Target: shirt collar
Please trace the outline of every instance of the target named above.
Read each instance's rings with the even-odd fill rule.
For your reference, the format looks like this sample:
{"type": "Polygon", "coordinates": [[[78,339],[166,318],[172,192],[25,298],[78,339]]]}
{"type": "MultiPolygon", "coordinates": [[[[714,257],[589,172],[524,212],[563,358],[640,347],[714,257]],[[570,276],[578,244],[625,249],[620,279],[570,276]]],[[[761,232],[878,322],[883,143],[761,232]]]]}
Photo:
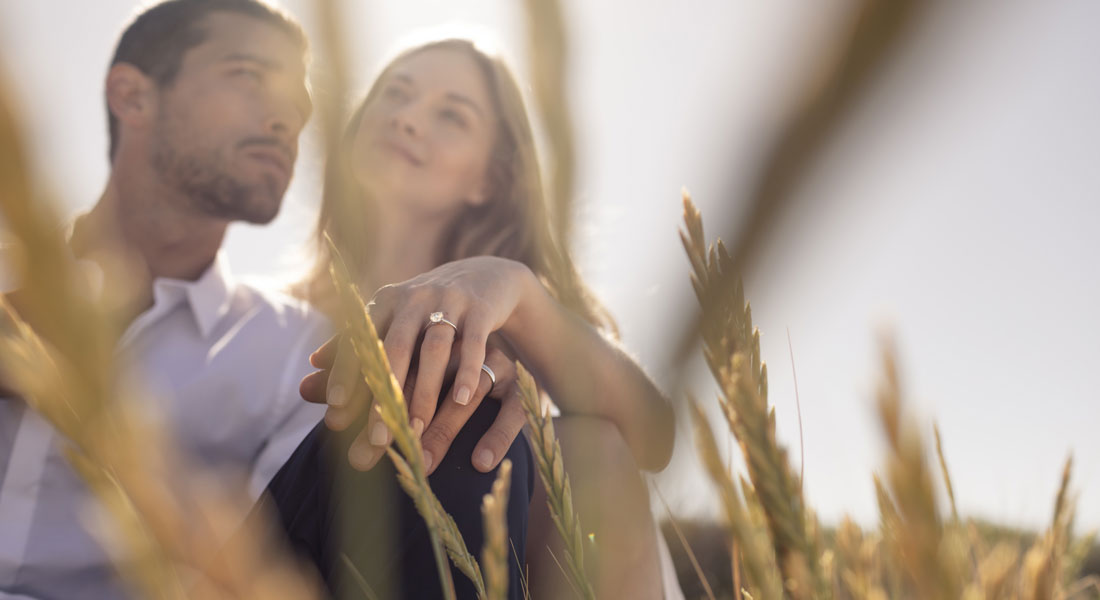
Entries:
{"type": "Polygon", "coordinates": [[[208,338],[217,324],[229,310],[235,285],[228,267],[228,262],[223,253],[219,252],[213,262],[197,280],[193,281],[165,278],[159,278],[154,281],[154,297],[157,304],[164,302],[170,304],[187,299],[202,338],[208,338]]]}

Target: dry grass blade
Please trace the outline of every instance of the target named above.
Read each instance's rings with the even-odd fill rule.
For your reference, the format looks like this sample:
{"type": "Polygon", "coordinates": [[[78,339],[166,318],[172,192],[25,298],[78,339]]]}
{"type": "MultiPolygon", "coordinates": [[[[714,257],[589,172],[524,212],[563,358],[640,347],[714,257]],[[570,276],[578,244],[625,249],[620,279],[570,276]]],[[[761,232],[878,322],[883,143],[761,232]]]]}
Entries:
{"type": "Polygon", "coordinates": [[[548,412],[541,405],[534,379],[521,363],[516,362],[517,374],[523,405],[531,433],[533,448],[539,473],[547,492],[547,503],[554,523],[564,542],[567,578],[583,598],[591,599],[596,596],[584,568],[584,544],[579,516],[575,513],[569,477],[564,470],[560,445],[554,432],[553,422],[548,412]]]}
{"type": "Polygon", "coordinates": [[[501,464],[490,494],[485,495],[482,506],[483,525],[485,533],[481,564],[484,570],[488,600],[503,600],[507,597],[508,587],[507,544],[508,540],[507,519],[507,508],[512,466],[510,459],[505,459],[501,464]]]}
{"type": "Polygon", "coordinates": [[[427,523],[438,570],[446,598],[454,598],[453,582],[444,553],[450,556],[453,562],[474,584],[479,596],[484,597],[485,591],[481,571],[474,557],[468,550],[453,520],[443,509],[428,483],[420,441],[409,423],[407,407],[402,390],[392,372],[383,345],[371,320],[360,290],[352,281],[343,260],[335,246],[328,240],[331,262],[330,271],[338,294],[348,337],[359,361],[362,376],[373,394],[372,410],[376,410],[387,427],[392,433],[400,454],[389,448],[388,453],[398,471],[398,481],[414,501],[415,505],[427,523]]]}
{"type": "MultiPolygon", "coordinates": [[[[705,594],[709,600],[715,600],[715,595],[698,561],[696,556],[687,539],[674,516],[667,502],[664,498],[659,489],[653,488],[666,511],[670,523],[687,555],[696,575],[703,586],[705,594]]],[[[738,586],[738,582],[739,576],[734,572],[735,590],[738,586]]],[[[732,554],[732,560],[735,560],[735,554],[732,554]]]]}
{"type": "Polygon", "coordinates": [[[938,424],[933,423],[933,428],[936,451],[944,482],[950,503],[953,522],[959,523],[959,516],[956,503],[952,481],[950,476],[942,446],[942,440],[938,424]]]}

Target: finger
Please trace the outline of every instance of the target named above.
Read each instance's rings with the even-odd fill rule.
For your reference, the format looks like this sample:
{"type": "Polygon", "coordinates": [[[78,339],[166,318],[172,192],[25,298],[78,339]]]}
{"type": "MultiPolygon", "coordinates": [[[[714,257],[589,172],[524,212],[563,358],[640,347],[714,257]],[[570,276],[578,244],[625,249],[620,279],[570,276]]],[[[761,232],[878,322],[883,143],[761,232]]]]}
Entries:
{"type": "Polygon", "coordinates": [[[310,364],[316,368],[321,369],[329,369],[338,351],[340,335],[336,334],[327,341],[310,355],[309,360],[310,364]]]}
{"type": "Polygon", "coordinates": [[[395,315],[385,336],[383,343],[391,369],[400,387],[404,387],[408,372],[420,333],[422,327],[427,320],[427,313],[418,307],[410,305],[404,308],[395,315]]]}
{"type": "Polygon", "coordinates": [[[482,472],[487,472],[497,467],[526,423],[526,417],[522,407],[521,394],[518,385],[511,384],[503,398],[501,408],[492,425],[482,437],[475,448],[471,457],[471,462],[476,469],[482,472]]]}
{"type": "Polygon", "coordinates": [[[362,379],[357,358],[347,335],[341,335],[338,342],[336,353],[331,362],[331,369],[328,377],[325,398],[326,403],[337,408],[348,406],[357,380],[362,379]]]}
{"type": "Polygon", "coordinates": [[[482,372],[481,367],[485,359],[486,349],[486,342],[491,331],[489,322],[480,311],[470,311],[463,322],[460,347],[459,368],[452,387],[454,401],[460,404],[466,403],[472,396],[477,387],[482,372]]]}
{"type": "Polygon", "coordinates": [[[348,452],[349,462],[354,469],[361,471],[367,471],[374,467],[392,441],[392,435],[383,421],[379,412],[376,407],[370,411],[366,426],[358,434],[350,446],[348,452]]]}
{"type": "Polygon", "coordinates": [[[491,385],[483,390],[481,384],[474,396],[481,398],[486,396],[498,398],[503,398],[505,393],[516,379],[516,374],[513,361],[503,352],[499,348],[490,347],[487,352],[484,365],[492,371],[495,380],[482,370],[481,381],[489,381],[491,385]]]}
{"type": "Polygon", "coordinates": [[[422,436],[421,441],[424,452],[425,469],[428,474],[432,473],[445,456],[458,433],[467,423],[489,391],[492,383],[488,375],[483,372],[478,387],[473,396],[473,400],[464,406],[453,402],[443,402],[439,409],[422,436]]]}
{"type": "Polygon", "coordinates": [[[431,423],[435,413],[455,337],[455,329],[446,324],[435,324],[426,328],[419,352],[418,371],[409,408],[411,425],[419,421],[422,425],[431,423]]]}
{"type": "Polygon", "coordinates": [[[311,373],[305,376],[300,383],[299,390],[301,396],[305,401],[318,404],[326,404],[326,395],[330,370],[323,370],[311,373]]]}
{"type": "Polygon", "coordinates": [[[371,392],[364,379],[360,377],[355,382],[349,397],[353,399],[346,406],[338,406],[328,405],[324,419],[327,427],[334,431],[343,431],[353,424],[356,420],[361,418],[364,407],[369,406],[371,402],[371,392]]]}

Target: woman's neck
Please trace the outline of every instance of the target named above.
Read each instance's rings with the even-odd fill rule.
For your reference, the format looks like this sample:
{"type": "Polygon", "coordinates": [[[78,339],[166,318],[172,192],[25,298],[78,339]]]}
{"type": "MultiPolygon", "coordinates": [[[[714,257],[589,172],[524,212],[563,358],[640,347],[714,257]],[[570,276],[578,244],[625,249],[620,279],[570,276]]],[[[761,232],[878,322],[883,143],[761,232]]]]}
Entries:
{"type": "Polygon", "coordinates": [[[428,219],[394,210],[394,214],[384,214],[378,222],[383,225],[378,229],[373,273],[377,281],[372,282],[374,287],[405,281],[437,267],[440,245],[450,219],[428,219]]]}

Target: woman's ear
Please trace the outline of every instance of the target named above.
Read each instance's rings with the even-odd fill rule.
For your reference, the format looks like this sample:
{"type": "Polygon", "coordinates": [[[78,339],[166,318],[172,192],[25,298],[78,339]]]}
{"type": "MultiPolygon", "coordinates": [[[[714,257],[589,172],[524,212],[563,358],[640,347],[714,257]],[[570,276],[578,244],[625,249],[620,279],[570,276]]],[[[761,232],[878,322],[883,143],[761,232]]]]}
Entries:
{"type": "Polygon", "coordinates": [[[133,129],[143,129],[151,123],[156,111],[156,93],[157,87],[154,81],[134,65],[126,63],[117,63],[110,68],[106,81],[106,97],[109,110],[122,126],[133,129]]]}
{"type": "Polygon", "coordinates": [[[486,171],[485,175],[474,191],[467,199],[468,205],[472,207],[480,207],[489,201],[496,190],[496,173],[494,167],[490,166],[486,171]]]}

